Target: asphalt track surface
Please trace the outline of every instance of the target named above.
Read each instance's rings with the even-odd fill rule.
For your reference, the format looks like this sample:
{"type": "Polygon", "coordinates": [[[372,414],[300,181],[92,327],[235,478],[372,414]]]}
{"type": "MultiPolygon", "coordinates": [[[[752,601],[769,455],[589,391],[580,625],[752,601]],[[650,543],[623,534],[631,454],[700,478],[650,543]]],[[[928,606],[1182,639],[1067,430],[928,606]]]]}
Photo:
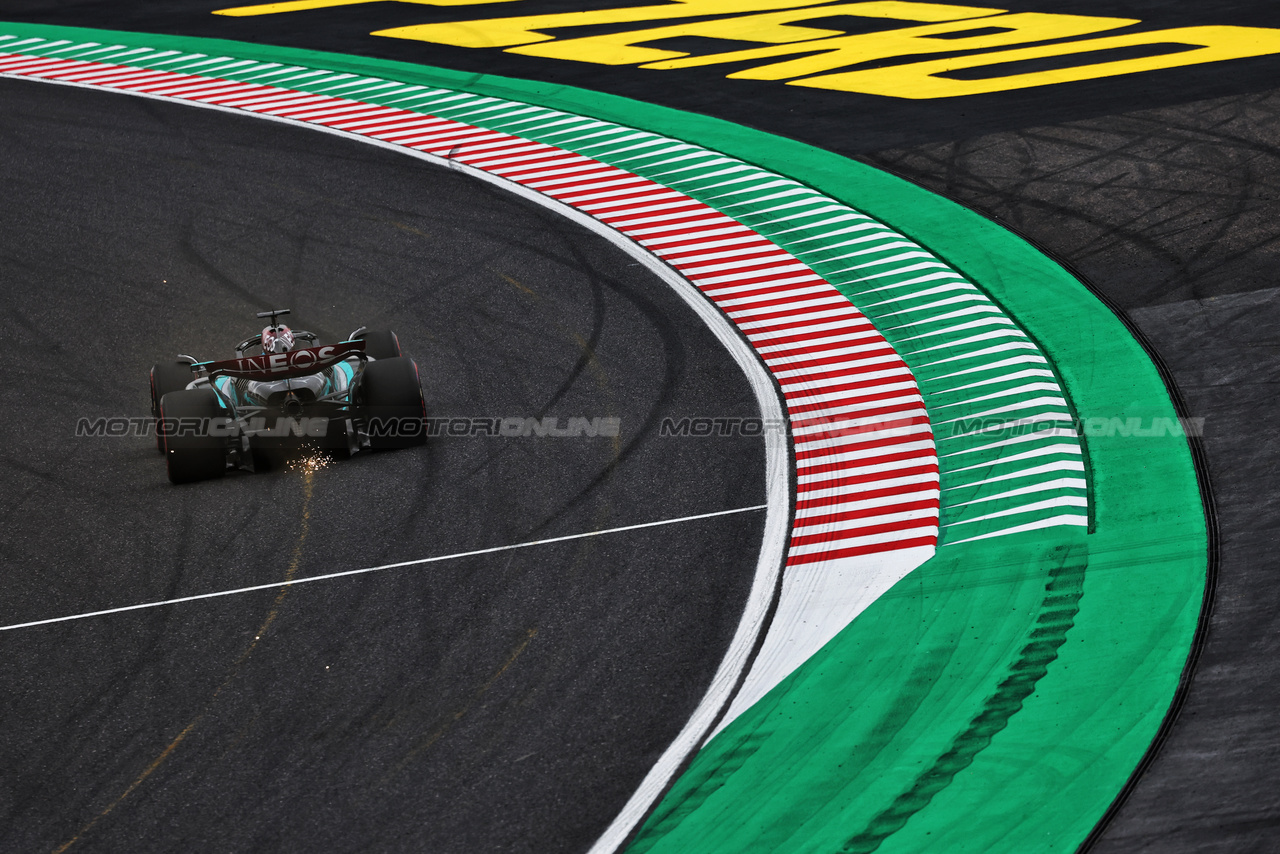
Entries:
{"type": "MultiPolygon", "coordinates": [[[[904,103],[723,78],[723,71],[652,73],[369,37],[373,28],[484,15],[479,11],[386,4],[259,19],[218,19],[208,12],[225,4],[197,0],[163,3],[12,1],[4,17],[50,23],[201,35],[332,50],[577,85],[727,118],[865,160],[959,200],[1011,226],[1068,264],[1123,311],[1164,362],[1191,416],[1205,418],[1206,469],[1219,532],[1215,599],[1181,709],[1153,758],[1093,847],[1106,852],[1274,851],[1280,848],[1280,744],[1274,710],[1280,706],[1280,597],[1272,570],[1280,515],[1280,438],[1277,422],[1277,227],[1279,220],[1280,58],[1268,57],[946,102],[904,103]]],[[[1255,0],[1140,0],[1026,0],[1009,6],[1018,10],[1137,17],[1161,27],[1222,24],[1280,27],[1280,6],[1255,0]]],[[[581,7],[566,0],[539,4],[539,12],[581,7]]]]}
{"type": "MultiPolygon", "coordinates": [[[[28,82],[0,81],[4,328],[19,361],[3,385],[2,625],[729,509],[763,501],[763,448],[760,439],[713,442],[657,436],[661,416],[756,416],[756,401],[741,371],[677,294],[611,245],[549,212],[446,169],[325,134],[192,108],[28,82]],[[218,358],[252,329],[255,310],[291,306],[295,325],[338,341],[357,325],[394,329],[421,371],[433,416],[618,416],[620,438],[436,438],[420,449],[359,456],[310,472],[289,468],[173,488],[151,438],[75,438],[78,418],[147,415],[147,368],[177,351],[218,358]]],[[[216,599],[0,632],[0,851],[567,851],[584,849],[610,821],[696,705],[738,622],[760,546],[762,513],[744,513],[216,599]]]]}

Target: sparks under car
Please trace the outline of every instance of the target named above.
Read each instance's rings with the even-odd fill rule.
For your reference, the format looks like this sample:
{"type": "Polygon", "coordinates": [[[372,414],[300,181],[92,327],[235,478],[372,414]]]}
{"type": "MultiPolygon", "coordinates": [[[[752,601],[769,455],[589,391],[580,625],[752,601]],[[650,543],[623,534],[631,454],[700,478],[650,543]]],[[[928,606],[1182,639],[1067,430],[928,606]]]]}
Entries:
{"type": "Polygon", "coordinates": [[[235,359],[201,362],[188,355],[154,365],[150,373],[152,414],[156,421],[157,445],[166,458],[169,479],[175,484],[217,477],[234,468],[256,470],[275,457],[305,448],[350,455],[366,449],[392,449],[424,444],[425,405],[416,363],[401,354],[398,340],[393,332],[369,332],[362,326],[341,342],[323,345],[315,333],[290,329],[278,321],[288,308],[258,313],[257,318],[271,318],[262,332],[237,344],[235,359]]]}

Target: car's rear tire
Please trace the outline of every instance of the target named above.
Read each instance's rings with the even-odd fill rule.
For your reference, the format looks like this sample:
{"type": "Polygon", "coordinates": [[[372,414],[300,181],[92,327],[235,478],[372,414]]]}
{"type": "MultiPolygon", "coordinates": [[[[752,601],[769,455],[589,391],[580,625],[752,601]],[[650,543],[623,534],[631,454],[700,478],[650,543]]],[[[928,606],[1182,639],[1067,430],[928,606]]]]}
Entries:
{"type": "Polygon", "coordinates": [[[390,331],[372,331],[363,333],[357,340],[363,340],[365,344],[365,353],[376,361],[401,357],[402,353],[395,333],[390,331]]]}
{"type": "Polygon", "coordinates": [[[416,364],[408,357],[395,357],[372,362],[365,367],[360,383],[360,402],[371,447],[375,449],[393,449],[417,446],[425,444],[425,404],[416,364]]]}
{"type": "Polygon", "coordinates": [[[228,445],[224,435],[219,435],[219,428],[225,428],[231,421],[214,392],[206,388],[170,392],[162,397],[160,403],[161,420],[171,427],[162,436],[169,480],[176,484],[221,477],[226,471],[228,445]]]}
{"type": "Polygon", "coordinates": [[[194,377],[190,367],[187,363],[179,361],[157,363],[150,369],[151,407],[156,435],[157,452],[164,453],[164,445],[161,433],[160,402],[165,394],[185,389],[194,377]]]}

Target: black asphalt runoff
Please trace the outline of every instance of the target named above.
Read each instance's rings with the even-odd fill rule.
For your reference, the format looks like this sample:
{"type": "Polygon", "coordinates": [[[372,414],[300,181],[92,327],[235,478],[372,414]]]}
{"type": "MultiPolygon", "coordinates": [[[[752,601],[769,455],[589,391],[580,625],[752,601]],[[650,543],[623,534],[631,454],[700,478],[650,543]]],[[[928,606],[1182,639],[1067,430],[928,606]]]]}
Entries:
{"type": "MultiPolygon", "coordinates": [[[[616,247],[549,212],[450,170],[331,135],[201,109],[24,81],[0,81],[3,317],[12,366],[1,386],[4,488],[0,498],[0,626],[760,504],[764,499],[762,441],[659,437],[661,417],[756,417],[759,409],[742,371],[677,293],[616,247]],[[418,363],[432,416],[618,417],[620,438],[480,437],[431,439],[425,448],[361,455],[306,474],[285,468],[174,488],[151,438],[75,437],[79,418],[147,416],[149,365],[180,352],[217,359],[255,330],[255,311],[290,306],[292,323],[335,342],[359,325],[393,330],[418,363]]],[[[760,549],[763,513],[749,512],[328,581],[0,633],[0,850],[138,851],[571,851],[585,849],[613,818],[698,703],[738,623],[760,549]]]]}
{"type": "MultiPolygon", "coordinates": [[[[1221,535],[1216,603],[1181,711],[1151,762],[1097,840],[1096,850],[1109,852],[1280,851],[1280,737],[1275,711],[1280,705],[1280,594],[1271,570],[1280,523],[1280,460],[1276,460],[1278,407],[1275,395],[1278,299],[1280,184],[1280,56],[1250,59],[949,101],[899,101],[724,78],[723,68],[662,72],[581,64],[369,36],[375,29],[419,23],[581,9],[575,0],[526,0],[518,4],[437,8],[391,2],[251,19],[218,18],[208,12],[232,4],[216,0],[151,3],[123,0],[9,0],[0,18],[216,37],[344,52],[575,85],[725,118],[865,160],[903,175],[1009,225],[1067,263],[1128,316],[1166,364],[1192,416],[1207,418],[1203,447],[1221,535]]],[[[1139,18],[1148,29],[1225,24],[1280,28],[1280,5],[1260,0],[1021,0],[1016,4],[984,4],[1021,11],[1139,18]]]]}
{"type": "MultiPolygon", "coordinates": [[[[787,86],[780,82],[725,78],[727,73],[758,62],[680,70],[657,70],[566,61],[371,35],[373,31],[413,25],[657,4],[636,0],[586,3],[581,0],[525,0],[490,4],[434,6],[415,3],[379,2],[252,17],[218,16],[212,10],[255,4],[253,0],[168,0],[162,3],[127,0],[6,0],[0,19],[221,38],[340,52],[582,87],[715,116],[852,155],[928,141],[950,140],[991,132],[1270,89],[1280,80],[1280,55],[993,95],[936,101],[916,101],[787,86]]],[[[1280,27],[1280,5],[1256,0],[1019,0],[1016,4],[973,1],[954,5],[1140,20],[1142,31],[1192,26],[1233,25],[1280,27]]],[[[565,37],[654,26],[643,22],[559,31],[565,37]]],[[[859,26],[853,17],[838,17],[837,30],[859,26]]],[[[895,25],[885,21],[862,22],[867,32],[895,25]]],[[[751,45],[728,41],[711,49],[729,51],[751,45]]]]}

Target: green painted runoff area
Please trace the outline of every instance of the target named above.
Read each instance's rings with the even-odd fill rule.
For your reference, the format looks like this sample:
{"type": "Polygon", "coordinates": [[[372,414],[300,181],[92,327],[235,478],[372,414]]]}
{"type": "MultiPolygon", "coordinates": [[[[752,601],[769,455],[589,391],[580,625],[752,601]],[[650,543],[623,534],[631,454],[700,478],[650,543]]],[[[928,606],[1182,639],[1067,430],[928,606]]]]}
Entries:
{"type": "Polygon", "coordinates": [[[818,654],[704,747],[643,827],[630,848],[636,852],[821,851],[1064,851],[1076,849],[1115,797],[1149,746],[1174,696],[1198,621],[1205,586],[1207,539],[1196,475],[1185,438],[1175,432],[1139,437],[1124,425],[1177,417],[1155,366],[1117,318],[1077,280],[1022,239],[967,209],[899,179],[833,153],[722,121],[577,89],[349,56],[223,41],[5,23],[4,35],[153,47],[299,65],[447,88],[530,103],[641,128],[724,153],[801,182],[892,226],[954,266],[1010,313],[1051,358],[1086,432],[1091,529],[1059,528],[949,545],[877,601],[818,654]]]}

